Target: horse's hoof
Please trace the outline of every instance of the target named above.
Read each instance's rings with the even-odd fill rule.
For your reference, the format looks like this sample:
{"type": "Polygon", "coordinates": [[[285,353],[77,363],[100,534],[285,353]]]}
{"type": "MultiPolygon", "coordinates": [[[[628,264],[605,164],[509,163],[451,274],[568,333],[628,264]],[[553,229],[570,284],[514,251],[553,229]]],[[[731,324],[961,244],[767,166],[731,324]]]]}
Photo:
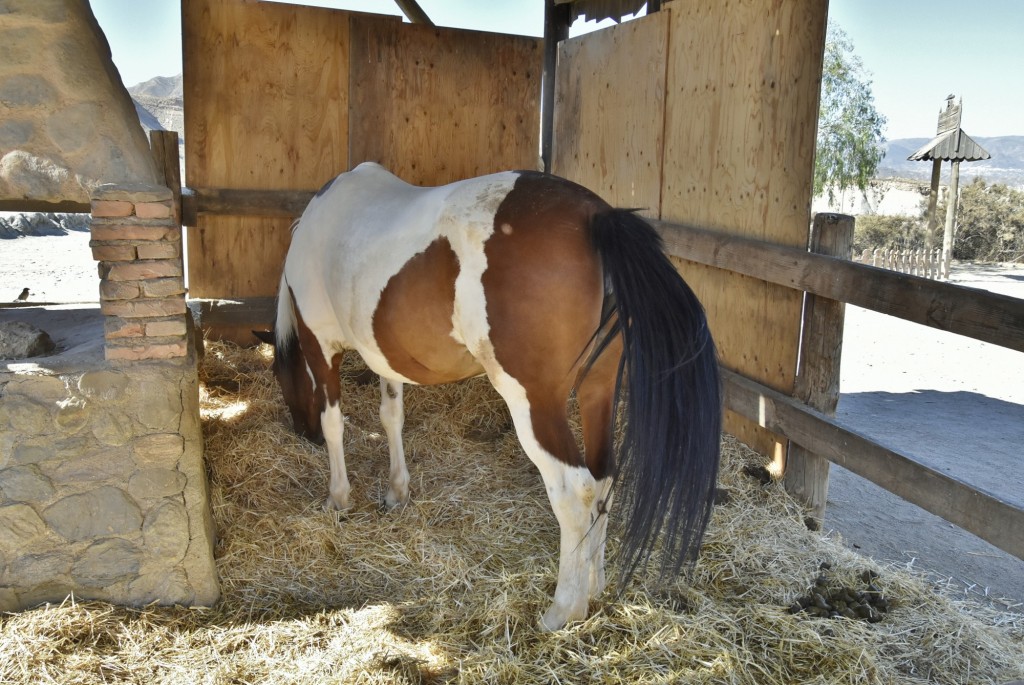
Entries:
{"type": "Polygon", "coordinates": [[[586,611],[569,611],[553,604],[542,617],[540,623],[541,630],[545,632],[553,632],[564,628],[567,623],[576,620],[582,620],[586,618],[586,611]]]}
{"type": "Polygon", "coordinates": [[[385,493],[385,509],[389,511],[408,504],[409,500],[409,492],[405,493],[404,497],[397,495],[390,489],[385,493]]]}
{"type": "Polygon", "coordinates": [[[351,508],[350,504],[346,502],[340,504],[331,497],[328,497],[323,504],[323,510],[328,513],[337,512],[346,512],[351,508]]]}

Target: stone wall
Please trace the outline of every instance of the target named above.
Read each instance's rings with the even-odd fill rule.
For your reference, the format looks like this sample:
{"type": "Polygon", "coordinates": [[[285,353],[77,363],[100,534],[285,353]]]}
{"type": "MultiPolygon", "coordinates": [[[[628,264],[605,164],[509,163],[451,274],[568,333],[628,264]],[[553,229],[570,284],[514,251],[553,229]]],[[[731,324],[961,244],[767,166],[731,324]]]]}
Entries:
{"type": "Polygon", "coordinates": [[[0,363],[0,610],[13,610],[74,596],[135,605],[152,603],[211,604],[219,595],[213,556],[214,533],[209,508],[199,417],[197,364],[182,293],[180,229],[170,211],[170,190],[145,186],[103,188],[94,199],[93,250],[100,262],[103,345],[93,345],[75,356],[0,363]]]}
{"type": "Polygon", "coordinates": [[[158,175],[134,106],[111,59],[109,45],[91,10],[88,0],[5,0],[0,3],[0,200],[67,201],[88,202],[93,189],[103,183],[138,181],[153,183],[158,175]]]}

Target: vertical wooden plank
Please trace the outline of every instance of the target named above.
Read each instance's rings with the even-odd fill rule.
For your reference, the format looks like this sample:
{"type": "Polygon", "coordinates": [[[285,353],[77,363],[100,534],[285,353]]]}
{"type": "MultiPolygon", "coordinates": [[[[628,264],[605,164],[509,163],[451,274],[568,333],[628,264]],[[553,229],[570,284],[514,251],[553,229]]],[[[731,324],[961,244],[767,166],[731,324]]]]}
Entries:
{"type": "Polygon", "coordinates": [[[352,36],[350,167],[369,160],[380,163],[408,182],[420,185],[434,185],[511,168],[537,169],[539,162],[539,108],[542,41],[538,39],[423,26],[385,23],[354,14],[352,36]]]}
{"type": "MultiPolygon", "coordinates": [[[[793,246],[807,245],[815,137],[828,3],[812,0],[766,3],[761,0],[676,0],[667,6],[671,19],[666,100],[665,150],[661,218],[793,246]]],[[[798,292],[739,275],[679,261],[679,268],[705,305],[724,365],[778,390],[791,394],[795,378],[802,298],[798,292]]],[[[725,428],[760,452],[782,461],[783,441],[735,414],[727,413],[725,428]]]]}
{"type": "MultiPolygon", "coordinates": [[[[845,303],[809,294],[805,296],[799,369],[795,384],[795,397],[815,409],[830,416],[834,416],[840,393],[840,365],[845,315],[845,303]]],[[[791,442],[784,469],[784,483],[787,490],[810,507],[811,515],[807,525],[817,531],[824,517],[828,488],[829,460],[791,442]]],[[[854,217],[837,214],[819,213],[814,217],[810,245],[811,252],[850,260],[853,242],[854,217]]]]}
{"type": "Polygon", "coordinates": [[[555,105],[555,134],[552,171],[594,190],[615,206],[643,209],[641,213],[658,219],[661,184],[665,96],[665,61],[667,56],[669,29],[668,11],[656,14],[564,41],[560,46],[555,105]]]}
{"type": "Polygon", "coordinates": [[[181,224],[181,173],[179,149],[179,139],[177,131],[150,130],[150,145],[157,171],[158,181],[171,190],[174,213],[176,223],[181,224]]]}
{"type": "Polygon", "coordinates": [[[569,4],[556,5],[554,0],[544,0],[544,34],[541,113],[542,117],[541,152],[544,172],[552,173],[552,153],[554,134],[554,108],[556,84],[555,79],[560,41],[567,39],[571,22],[569,4]]]}
{"type": "MultiPolygon", "coordinates": [[[[239,0],[182,0],[186,165],[190,187],[204,188],[314,190],[346,166],[348,141],[348,38],[350,13],[309,7],[239,0]]],[[[197,226],[188,230],[189,294],[201,298],[273,296],[290,238],[290,220],[237,217],[201,217],[197,226]]],[[[222,337],[249,341],[248,333],[225,331],[222,337]]]]}

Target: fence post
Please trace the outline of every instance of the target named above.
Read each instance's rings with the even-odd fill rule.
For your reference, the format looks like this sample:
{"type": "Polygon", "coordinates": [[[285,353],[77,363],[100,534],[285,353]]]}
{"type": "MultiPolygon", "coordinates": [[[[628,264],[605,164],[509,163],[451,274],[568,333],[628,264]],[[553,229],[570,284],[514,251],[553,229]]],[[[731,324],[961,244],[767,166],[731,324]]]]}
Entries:
{"type": "MultiPolygon", "coordinates": [[[[830,416],[834,414],[839,399],[840,363],[843,335],[845,306],[843,302],[808,294],[805,299],[798,371],[795,384],[795,397],[813,408],[830,416]]],[[[812,516],[806,521],[809,528],[819,530],[823,520],[828,490],[829,461],[790,441],[783,479],[787,491],[810,507],[812,516]]],[[[814,217],[810,246],[811,252],[850,260],[854,228],[854,217],[839,214],[819,213],[814,217]]]]}

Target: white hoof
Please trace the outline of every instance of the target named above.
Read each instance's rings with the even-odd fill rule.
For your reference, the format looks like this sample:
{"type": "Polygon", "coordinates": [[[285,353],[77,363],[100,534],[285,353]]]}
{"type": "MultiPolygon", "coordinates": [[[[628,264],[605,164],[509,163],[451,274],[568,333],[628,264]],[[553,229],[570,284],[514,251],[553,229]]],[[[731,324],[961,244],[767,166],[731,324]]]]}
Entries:
{"type": "Polygon", "coordinates": [[[385,501],[386,509],[390,511],[396,508],[408,504],[410,496],[407,488],[403,494],[398,494],[391,488],[389,488],[385,495],[385,501]]]}
{"type": "Polygon", "coordinates": [[[550,632],[556,631],[562,629],[568,622],[575,621],[584,620],[587,616],[586,608],[573,610],[564,608],[553,604],[543,616],[540,623],[540,627],[543,631],[550,632]]]}
{"type": "Polygon", "coordinates": [[[323,505],[324,512],[333,512],[335,511],[342,512],[349,510],[351,506],[347,498],[336,498],[330,495],[325,501],[323,505]]]}

